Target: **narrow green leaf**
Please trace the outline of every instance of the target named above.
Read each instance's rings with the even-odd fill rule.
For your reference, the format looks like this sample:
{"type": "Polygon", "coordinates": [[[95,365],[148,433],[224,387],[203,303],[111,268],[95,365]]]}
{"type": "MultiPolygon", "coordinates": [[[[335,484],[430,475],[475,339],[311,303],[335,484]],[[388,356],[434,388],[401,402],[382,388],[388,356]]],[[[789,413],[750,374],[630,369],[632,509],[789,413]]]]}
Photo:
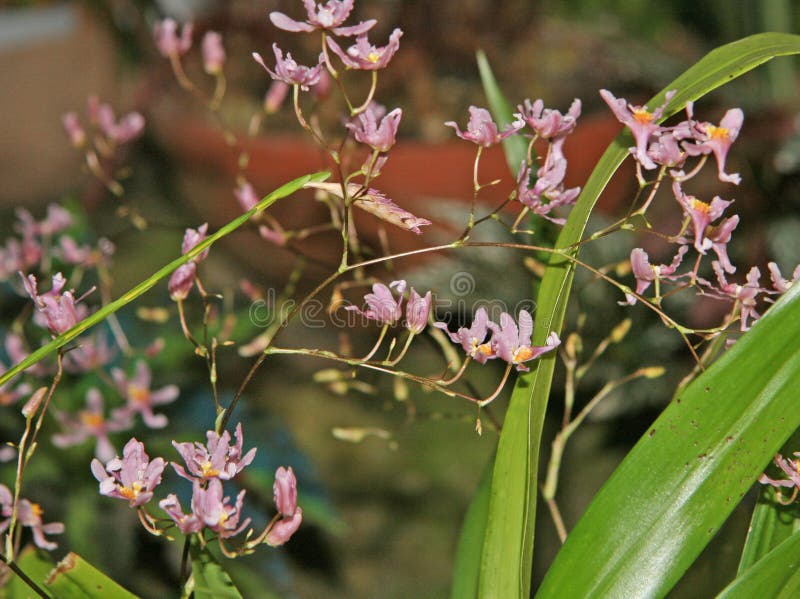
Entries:
{"type": "Polygon", "coordinates": [[[474,495],[466,514],[459,538],[453,572],[453,580],[451,592],[451,599],[472,599],[477,596],[481,557],[486,525],[486,517],[488,510],[493,461],[489,461],[485,468],[477,490],[474,495]]]}
{"type": "MultiPolygon", "coordinates": [[[[477,62],[483,86],[493,117],[501,129],[514,121],[513,110],[501,91],[492,71],[485,53],[481,49],[477,53],[477,62]]],[[[511,173],[516,176],[522,162],[526,159],[527,145],[525,139],[517,135],[512,135],[504,140],[503,143],[506,159],[511,173]]]]}
{"type": "MultiPolygon", "coordinates": [[[[498,448],[493,478],[486,537],[484,542],[480,584],[480,597],[529,597],[533,547],[539,451],[542,427],[556,358],[549,354],[526,374],[518,378],[506,417],[498,448]]],[[[786,34],[759,34],[715,49],[667,86],[647,104],[652,107],[660,105],[667,91],[678,90],[665,111],[664,119],[681,110],[687,101],[692,101],[776,56],[800,53],[800,37],[786,34]]],[[[633,145],[631,135],[626,130],[614,140],[601,158],[582,191],[556,244],[560,248],[569,247],[581,240],[590,214],[599,196],[614,173],[628,155],[627,148],[633,145]]],[[[561,331],[574,273],[572,262],[554,255],[550,260],[538,295],[534,342],[542,343],[550,331],[561,331]]]]}
{"type": "Polygon", "coordinates": [[[192,574],[191,578],[193,583],[194,599],[242,599],[242,596],[227,573],[210,552],[205,548],[200,548],[196,543],[192,543],[191,552],[192,574]]]}
{"type": "Polygon", "coordinates": [[[795,533],[776,547],[743,574],[739,575],[735,580],[718,595],[716,599],[751,599],[755,597],[764,597],[772,599],[794,599],[800,595],[800,533],[795,533]]]}
{"type": "MultiPolygon", "coordinates": [[[[738,568],[738,574],[741,574],[751,567],[778,545],[800,529],[800,505],[793,503],[789,505],[781,505],[776,500],[775,489],[765,485],[759,492],[759,498],[754,509],[738,568]]],[[[800,448],[800,431],[796,431],[780,450],[783,455],[789,455],[800,448]]]]}
{"type": "Polygon", "coordinates": [[[176,269],[201,253],[223,237],[237,229],[245,223],[255,214],[267,208],[275,202],[294,193],[303,187],[306,183],[324,181],[331,173],[321,172],[298,178],[285,184],[265,197],[253,208],[228,223],[184,255],[170,262],[148,278],[135,286],[119,298],[106,305],[49,343],[36,350],[19,363],[0,376],[0,385],[4,384],[19,373],[68,343],[118,310],[139,297],[161,280],[167,277],[176,269]]]}
{"type": "MultiPolygon", "coordinates": [[[[15,563],[28,578],[34,582],[42,591],[49,594],[45,586],[45,582],[55,565],[46,552],[39,550],[34,546],[30,545],[20,553],[15,563]]],[[[4,589],[0,589],[0,595],[8,599],[27,599],[32,597],[38,599],[39,595],[24,581],[18,575],[12,575],[4,589]]]]}
{"type": "Polygon", "coordinates": [[[800,510],[796,504],[784,506],[776,502],[774,489],[765,487],[760,490],[758,501],[754,509],[739,565],[737,574],[740,575],[752,567],[777,546],[795,533],[800,530],[800,510]]]}
{"type": "Polygon", "coordinates": [[[800,285],[791,290],[725,354],[685,390],[668,407],[644,435],[593,500],[557,556],[536,596],[540,598],[561,597],[566,587],[577,596],[640,597],[663,597],[700,553],[763,470],[766,464],[800,423],[800,413],[796,409],[797,388],[800,383],[800,346],[796,341],[800,333],[800,285]]]}
{"type": "Polygon", "coordinates": [[[137,599],[137,596],[131,593],[74,553],[69,553],[55,568],[46,582],[47,587],[56,598],[63,599],[107,599],[111,597],[115,599],[137,599]]]}

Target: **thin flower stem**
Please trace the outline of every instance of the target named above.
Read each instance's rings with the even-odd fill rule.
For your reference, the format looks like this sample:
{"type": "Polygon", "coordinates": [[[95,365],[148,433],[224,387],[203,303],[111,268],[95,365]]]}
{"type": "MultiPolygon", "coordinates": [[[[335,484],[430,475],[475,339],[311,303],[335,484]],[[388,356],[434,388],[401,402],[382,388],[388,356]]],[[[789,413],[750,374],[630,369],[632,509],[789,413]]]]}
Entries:
{"type": "Polygon", "coordinates": [[[452,378],[446,379],[437,379],[438,384],[442,386],[448,386],[454,383],[461,378],[471,360],[471,356],[467,356],[463,362],[460,368],[452,378]]]}
{"type": "Polygon", "coordinates": [[[400,353],[392,360],[390,360],[388,354],[386,359],[383,363],[389,366],[394,366],[398,364],[403,358],[407,352],[412,342],[415,337],[414,333],[409,331],[406,341],[400,353]]]}
{"type": "Polygon", "coordinates": [[[561,514],[555,499],[547,498],[546,502],[555,526],[557,534],[562,545],[565,543],[568,534],[561,514]]]}
{"type": "Polygon", "coordinates": [[[482,408],[492,402],[500,393],[504,387],[507,380],[510,374],[513,364],[509,363],[506,368],[504,375],[494,393],[488,397],[478,402],[478,406],[482,408]]]}
{"type": "Polygon", "coordinates": [[[215,74],[215,88],[211,99],[209,103],[209,109],[215,112],[219,110],[223,99],[226,92],[227,82],[224,72],[220,71],[215,74]]]}
{"type": "Polygon", "coordinates": [[[370,352],[366,356],[361,359],[362,362],[368,362],[377,351],[382,343],[390,325],[386,324],[382,327],[379,337],[377,341],[370,352]]]}
{"type": "Polygon", "coordinates": [[[354,109],[351,108],[351,117],[356,116],[362,112],[364,112],[372,101],[377,87],[377,82],[378,70],[372,70],[371,87],[366,99],[360,106],[354,109]]]}

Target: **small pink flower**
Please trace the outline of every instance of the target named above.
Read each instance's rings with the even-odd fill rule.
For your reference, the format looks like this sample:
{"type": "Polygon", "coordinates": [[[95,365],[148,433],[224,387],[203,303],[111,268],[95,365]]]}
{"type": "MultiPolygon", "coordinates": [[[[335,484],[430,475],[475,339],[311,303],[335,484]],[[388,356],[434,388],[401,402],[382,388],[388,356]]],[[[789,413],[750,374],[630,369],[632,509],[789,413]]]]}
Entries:
{"type": "Polygon", "coordinates": [[[429,290],[425,296],[420,296],[412,286],[406,306],[405,321],[405,325],[412,334],[418,334],[422,332],[428,324],[428,319],[430,314],[432,301],[432,296],[429,290]]]}
{"type": "MultiPolygon", "coordinates": [[[[632,270],[637,283],[636,290],[636,295],[642,295],[654,281],[661,279],[675,280],[677,277],[674,273],[680,265],[684,255],[688,250],[687,246],[681,244],[670,265],[652,265],[646,252],[640,248],[636,248],[631,252],[630,259],[632,270]]],[[[636,304],[636,298],[630,294],[626,294],[627,304],[632,305],[636,304]]]]}
{"type": "Polygon", "coordinates": [[[514,114],[515,118],[528,124],[537,136],[545,139],[549,139],[565,137],[574,130],[581,112],[581,101],[575,98],[566,115],[562,115],[558,110],[544,108],[543,100],[539,99],[532,103],[527,98],[523,104],[517,107],[519,112],[514,114]]]}
{"type": "Polygon", "coordinates": [[[712,261],[712,267],[717,277],[719,288],[711,290],[709,294],[713,297],[734,299],[740,305],[740,330],[744,332],[750,329],[750,320],[758,320],[761,316],[756,310],[758,295],[766,291],[760,285],[760,270],[756,267],[752,267],[746,276],[746,281],[745,285],[727,282],[723,269],[718,261],[712,261]]]}
{"type": "Polygon", "coordinates": [[[737,108],[728,110],[718,126],[706,122],[696,124],[695,144],[684,142],[683,146],[686,152],[692,156],[714,154],[718,167],[718,176],[721,181],[739,184],[741,179],[740,175],[725,173],[725,165],[728,151],[740,132],[744,117],[742,109],[737,108]]]}
{"type": "Polygon", "coordinates": [[[87,135],[76,112],[70,112],[63,115],[62,120],[62,124],[74,148],[82,148],[85,144],[87,140],[87,135]]]}
{"type": "Polygon", "coordinates": [[[37,281],[34,275],[28,275],[27,279],[20,271],[25,290],[34,302],[37,312],[34,318],[36,323],[49,329],[52,334],[57,336],[72,328],[87,315],[88,311],[86,307],[82,305],[78,306],[74,294],[74,290],[62,291],[67,281],[60,272],[53,276],[51,290],[42,294],[38,294],[37,281]]]}
{"type": "Polygon", "coordinates": [[[159,457],[151,461],[142,443],[133,438],[125,444],[122,459],[115,457],[109,460],[105,466],[99,459],[94,459],[91,464],[91,470],[96,479],[100,482],[99,489],[100,494],[110,497],[127,500],[132,508],[139,507],[152,500],[154,488],[161,483],[163,471],[165,467],[165,461],[159,457]]]}
{"type": "Polygon", "coordinates": [[[521,310],[519,316],[519,327],[510,314],[503,312],[500,317],[500,326],[493,326],[492,345],[497,356],[510,364],[516,366],[517,371],[525,371],[529,370],[523,363],[537,358],[547,352],[554,350],[561,343],[558,335],[554,332],[550,333],[544,346],[531,346],[531,335],[533,331],[533,320],[530,314],[525,310],[521,310]]]}
{"type": "Polygon", "coordinates": [[[178,36],[178,25],[173,19],[168,18],[156,23],[154,29],[154,36],[157,49],[164,57],[168,58],[180,56],[187,53],[192,44],[193,23],[188,23],[184,24],[178,36]]]}
{"type": "Polygon", "coordinates": [[[657,166],[647,154],[649,138],[661,129],[656,122],[661,118],[667,105],[676,92],[672,90],[666,94],[664,103],[651,113],[646,106],[636,106],[629,104],[626,100],[615,98],[612,93],[607,90],[601,90],[600,95],[620,122],[629,127],[636,142],[636,147],[631,149],[637,161],[646,169],[653,169],[657,166]]]}
{"type": "Polygon", "coordinates": [[[492,119],[491,115],[488,110],[474,106],[469,107],[470,118],[465,132],[462,132],[454,121],[447,121],[444,126],[449,126],[454,128],[458,137],[477,144],[483,147],[489,147],[498,143],[507,137],[515,133],[524,126],[524,121],[516,121],[508,126],[501,133],[492,119]]]}
{"type": "Polygon", "coordinates": [[[347,68],[362,70],[378,70],[386,67],[399,48],[400,39],[404,33],[399,29],[394,29],[386,46],[378,47],[370,44],[366,35],[359,35],[356,39],[356,43],[344,51],[332,38],[328,37],[327,42],[330,49],[337,54],[347,68]]]}
{"type": "MultiPolygon", "coordinates": [[[[17,510],[17,520],[20,525],[31,528],[35,544],[39,547],[46,550],[53,550],[57,548],[57,544],[46,539],[45,534],[60,534],[64,532],[64,524],[58,522],[43,524],[42,520],[43,512],[41,505],[20,497],[17,510]]],[[[4,485],[0,484],[0,522],[0,533],[4,532],[9,528],[14,505],[12,492],[4,485]]]]}
{"type": "Polygon", "coordinates": [[[383,116],[374,103],[370,103],[366,110],[356,117],[356,122],[347,123],[346,127],[352,132],[356,140],[380,152],[387,152],[395,143],[396,135],[402,115],[402,110],[398,108],[383,116]]]}
{"type": "Polygon", "coordinates": [[[449,332],[447,323],[441,322],[434,323],[434,326],[445,331],[454,343],[460,343],[466,354],[482,365],[488,360],[497,357],[492,343],[486,341],[486,337],[489,331],[490,322],[485,308],[479,308],[475,314],[471,327],[460,327],[456,333],[449,332]]]}
{"type": "Polygon", "coordinates": [[[207,527],[218,534],[220,538],[228,538],[236,535],[243,531],[249,524],[252,519],[246,518],[240,523],[245,493],[244,489],[239,493],[233,506],[229,502],[229,497],[224,497],[222,483],[217,477],[209,480],[206,488],[202,487],[200,482],[195,480],[193,487],[192,506],[193,513],[207,527]]]}
{"type": "Polygon", "coordinates": [[[203,38],[202,45],[202,50],[204,70],[209,74],[216,75],[222,72],[226,59],[226,53],[222,41],[222,37],[219,33],[212,31],[207,31],[203,38]]]}
{"type": "Polygon", "coordinates": [[[308,20],[304,22],[297,21],[280,12],[271,12],[269,16],[273,24],[280,29],[292,32],[311,32],[317,30],[326,30],[340,36],[351,36],[365,33],[376,24],[376,20],[369,20],[354,26],[345,27],[341,26],[351,13],[355,0],[330,0],[326,2],[315,2],[311,0],[303,0],[307,12],[308,20]]]}
{"type": "MultiPolygon", "coordinates": [[[[196,229],[186,228],[182,244],[182,254],[186,254],[201,242],[205,240],[207,236],[208,224],[204,223],[196,229]]],[[[198,263],[204,260],[207,256],[209,252],[208,247],[192,259],[194,262],[198,263]]]]}
{"type": "Polygon", "coordinates": [[[222,480],[229,480],[233,478],[254,460],[256,448],[251,449],[243,456],[243,436],[240,422],[235,429],[235,444],[230,444],[231,437],[229,431],[224,431],[221,436],[214,431],[207,431],[207,445],[186,442],[179,443],[173,440],[172,444],[184,460],[189,471],[188,473],[182,466],[173,462],[171,464],[178,475],[189,480],[199,479],[204,481],[213,478],[218,478],[222,480]]]}
{"type": "Polygon", "coordinates": [[[153,413],[153,407],[170,403],[177,399],[179,392],[177,385],[168,385],[154,391],[150,390],[151,382],[151,372],[145,361],[138,361],[136,367],[136,375],[130,378],[119,368],[112,369],[112,376],[119,392],[127,402],[127,406],[115,410],[114,414],[119,417],[130,417],[137,413],[141,414],[145,424],[151,428],[164,428],[168,422],[166,415],[153,413]]]}
{"type": "Polygon", "coordinates": [[[234,194],[243,212],[247,212],[256,206],[259,200],[252,185],[247,182],[241,182],[234,191],[234,194]]]}
{"type": "Polygon", "coordinates": [[[406,284],[405,280],[399,280],[391,283],[388,287],[381,283],[375,283],[372,288],[373,292],[364,296],[364,301],[367,305],[367,309],[363,311],[356,306],[347,306],[345,310],[357,312],[368,319],[373,320],[381,324],[386,324],[390,325],[396,323],[402,316],[402,303],[403,299],[401,295],[396,300],[393,295],[391,289],[395,289],[401,294],[405,291],[406,284]]]}
{"type": "Polygon", "coordinates": [[[310,87],[315,85],[319,82],[321,73],[323,66],[323,56],[320,54],[318,64],[311,67],[300,65],[292,59],[291,54],[287,53],[285,59],[282,52],[275,42],[273,49],[276,60],[276,64],[274,72],[267,67],[263,59],[259,53],[253,53],[252,56],[268,73],[274,80],[283,82],[289,85],[298,85],[302,90],[307,91],[310,87]]]}
{"type": "Polygon", "coordinates": [[[788,280],[784,279],[777,264],[771,261],[768,265],[771,280],[774,288],[777,293],[785,293],[796,282],[800,279],[800,264],[796,267],[792,275],[792,279],[788,280]]]}
{"type": "Polygon", "coordinates": [[[580,186],[565,190],[563,182],[566,174],[567,161],[560,149],[563,138],[552,143],[545,162],[537,172],[536,182],[530,188],[530,168],[523,162],[517,178],[517,199],[534,213],[560,225],[565,224],[566,219],[550,215],[556,207],[573,205],[580,193],[580,186]]]}
{"type": "Polygon", "coordinates": [[[65,448],[83,443],[87,439],[92,438],[96,439],[95,454],[96,458],[105,461],[111,460],[117,453],[108,437],[109,433],[119,432],[130,429],[132,425],[129,415],[115,411],[110,419],[106,419],[103,398],[99,390],[91,387],[86,394],[86,409],[81,410],[75,415],[61,411],[56,413],[56,417],[65,432],[53,435],[52,442],[56,447],[65,448]]]}
{"type": "Polygon", "coordinates": [[[695,239],[694,246],[697,251],[704,255],[708,249],[712,248],[714,242],[708,237],[709,229],[712,222],[719,218],[732,202],[723,200],[717,196],[713,198],[711,203],[702,202],[695,197],[683,193],[679,182],[675,181],[673,185],[673,192],[677,200],[682,207],[686,216],[691,219],[695,239]]]}
{"type": "Polygon", "coordinates": [[[193,260],[177,268],[172,274],[168,283],[168,288],[170,297],[173,301],[177,301],[186,299],[194,284],[196,276],[197,266],[193,260]]]}
{"type": "Polygon", "coordinates": [[[182,534],[187,535],[199,532],[203,529],[204,524],[194,513],[185,514],[181,507],[180,502],[175,494],[170,494],[164,500],[159,501],[159,507],[164,510],[175,523],[182,534]]]}
{"type": "Polygon", "coordinates": [[[95,334],[82,337],[76,347],[67,353],[64,359],[64,367],[68,372],[77,373],[86,373],[94,371],[108,364],[115,356],[115,348],[109,344],[107,335],[104,329],[95,334]]]}

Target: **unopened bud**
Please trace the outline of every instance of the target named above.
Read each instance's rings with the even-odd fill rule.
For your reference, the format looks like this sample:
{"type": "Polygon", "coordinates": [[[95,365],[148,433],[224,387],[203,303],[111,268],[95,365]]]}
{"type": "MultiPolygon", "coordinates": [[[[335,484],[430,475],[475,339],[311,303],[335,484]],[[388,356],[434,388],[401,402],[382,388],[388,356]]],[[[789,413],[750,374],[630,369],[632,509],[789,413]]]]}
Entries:
{"type": "Polygon", "coordinates": [[[282,81],[273,81],[273,82],[267,92],[264,102],[264,111],[269,115],[276,113],[281,107],[288,93],[290,86],[286,83],[282,81]]]}
{"type": "Polygon", "coordinates": [[[205,35],[202,42],[202,50],[204,69],[208,74],[215,75],[221,73],[226,59],[225,51],[222,42],[222,37],[219,33],[212,31],[208,31],[205,35]]]}
{"type": "Polygon", "coordinates": [[[564,345],[565,351],[567,355],[570,359],[575,360],[577,355],[581,353],[583,348],[582,343],[582,339],[577,333],[573,333],[568,336],[565,344],[564,345]]]}
{"type": "Polygon", "coordinates": [[[631,319],[627,318],[617,325],[612,331],[609,337],[612,343],[619,343],[627,334],[630,330],[632,322],[631,319]]]}
{"type": "Polygon", "coordinates": [[[399,377],[395,377],[393,386],[394,394],[395,399],[400,402],[406,402],[409,396],[409,391],[408,386],[405,380],[399,377]]]}
{"type": "Polygon", "coordinates": [[[665,372],[665,368],[662,366],[652,366],[644,368],[639,371],[641,375],[649,379],[653,379],[662,376],[665,372]]]}
{"type": "Polygon", "coordinates": [[[21,411],[23,416],[27,419],[31,418],[37,413],[42,401],[46,395],[48,388],[46,387],[41,387],[32,395],[24,405],[21,411]]]}
{"type": "Polygon", "coordinates": [[[317,383],[328,383],[340,381],[344,378],[345,373],[340,370],[333,368],[329,368],[315,372],[312,377],[313,381],[317,383]]]}

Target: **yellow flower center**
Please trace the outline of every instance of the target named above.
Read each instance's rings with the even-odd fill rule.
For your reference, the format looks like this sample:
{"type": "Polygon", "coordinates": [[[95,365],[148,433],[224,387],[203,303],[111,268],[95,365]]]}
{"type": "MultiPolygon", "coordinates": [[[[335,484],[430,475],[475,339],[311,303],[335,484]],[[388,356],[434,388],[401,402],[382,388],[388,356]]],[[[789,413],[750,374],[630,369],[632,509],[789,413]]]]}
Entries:
{"type": "Polygon", "coordinates": [[[654,115],[645,109],[643,108],[638,108],[633,111],[633,117],[638,123],[643,124],[647,124],[651,123],[654,119],[654,115]]]}
{"type": "Polygon", "coordinates": [[[712,125],[706,125],[706,134],[712,139],[716,139],[723,140],[728,139],[730,133],[729,129],[712,125]]]}
{"type": "Polygon", "coordinates": [[[700,212],[707,215],[710,213],[711,206],[707,203],[699,200],[695,198],[691,198],[691,205],[693,210],[700,212]]]}
{"type": "Polygon", "coordinates": [[[101,427],[104,423],[104,419],[103,415],[98,413],[86,411],[81,411],[79,417],[81,422],[85,427],[90,428],[97,428],[101,427]]]}
{"type": "Polygon", "coordinates": [[[201,471],[203,477],[208,478],[214,477],[218,475],[219,471],[213,468],[211,462],[207,461],[201,465],[201,471]]]}
{"type": "Polygon", "coordinates": [[[374,64],[378,62],[380,58],[380,54],[376,51],[372,51],[366,57],[368,61],[374,64]]]}
{"type": "Polygon", "coordinates": [[[129,500],[134,499],[138,496],[143,488],[143,484],[139,481],[135,481],[131,487],[122,486],[119,490],[120,494],[124,497],[129,500]]]}
{"type": "Polygon", "coordinates": [[[38,503],[31,503],[31,510],[34,516],[39,517],[41,517],[44,513],[42,508],[41,507],[38,503]]]}
{"type": "Polygon", "coordinates": [[[131,383],[129,384],[127,389],[129,398],[133,403],[145,405],[149,403],[150,391],[147,389],[131,383]]]}
{"type": "Polygon", "coordinates": [[[533,356],[533,352],[532,347],[524,346],[517,349],[513,354],[513,363],[520,363],[525,361],[529,359],[533,356]]]}

